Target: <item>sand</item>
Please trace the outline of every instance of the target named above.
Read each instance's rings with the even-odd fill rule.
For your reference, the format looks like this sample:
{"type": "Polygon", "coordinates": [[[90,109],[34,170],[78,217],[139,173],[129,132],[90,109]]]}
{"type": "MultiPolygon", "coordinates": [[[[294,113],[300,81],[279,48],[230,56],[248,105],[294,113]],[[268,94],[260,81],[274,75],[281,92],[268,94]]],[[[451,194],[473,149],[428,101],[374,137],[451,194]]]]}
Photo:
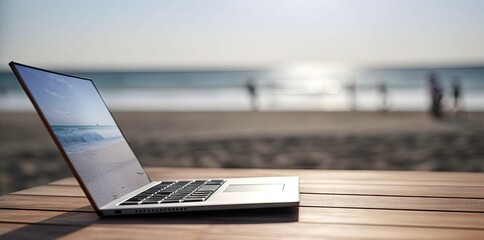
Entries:
{"type": "MultiPolygon", "coordinates": [[[[484,113],[469,113],[456,119],[452,117],[441,120],[433,120],[427,113],[407,112],[377,113],[373,112],[265,112],[261,113],[241,112],[208,112],[194,113],[172,112],[122,112],[114,114],[124,133],[143,165],[148,166],[170,166],[290,168],[351,169],[392,170],[465,171],[484,172],[484,113]]],[[[0,117],[0,193],[5,193],[51,181],[71,175],[44,127],[35,113],[9,113],[1,112],[0,117]]]]}
{"type": "Polygon", "coordinates": [[[89,150],[70,154],[69,157],[92,195],[99,206],[103,206],[113,200],[149,183],[149,181],[142,168],[136,160],[136,158],[126,142],[127,141],[121,140],[111,145],[94,150],[89,150]]]}

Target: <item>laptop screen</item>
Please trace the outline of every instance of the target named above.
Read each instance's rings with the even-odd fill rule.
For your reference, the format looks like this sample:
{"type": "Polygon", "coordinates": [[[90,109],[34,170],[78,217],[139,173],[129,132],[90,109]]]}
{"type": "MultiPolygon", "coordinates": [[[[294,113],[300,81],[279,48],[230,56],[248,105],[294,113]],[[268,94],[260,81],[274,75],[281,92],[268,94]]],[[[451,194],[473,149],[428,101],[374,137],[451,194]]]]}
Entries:
{"type": "Polygon", "coordinates": [[[14,64],[15,68],[23,81],[23,86],[40,113],[44,118],[68,159],[82,182],[97,206],[100,207],[132,191],[149,183],[149,179],[124,137],[91,80],[63,75],[21,65],[14,64]]]}

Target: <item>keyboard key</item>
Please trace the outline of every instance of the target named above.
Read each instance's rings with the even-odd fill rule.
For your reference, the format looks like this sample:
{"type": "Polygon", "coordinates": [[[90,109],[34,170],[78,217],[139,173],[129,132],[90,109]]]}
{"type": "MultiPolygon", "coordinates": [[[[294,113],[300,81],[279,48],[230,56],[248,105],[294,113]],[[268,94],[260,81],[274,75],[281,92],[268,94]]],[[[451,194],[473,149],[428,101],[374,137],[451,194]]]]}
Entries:
{"type": "Polygon", "coordinates": [[[143,200],[146,198],[131,198],[126,201],[138,202],[143,200]]]}
{"type": "Polygon", "coordinates": [[[170,194],[160,193],[159,192],[154,194],[150,197],[159,196],[165,196],[170,194]]]}
{"type": "Polygon", "coordinates": [[[158,201],[163,199],[166,197],[152,197],[147,200],[157,200],[158,201]]]}
{"type": "Polygon", "coordinates": [[[160,196],[167,196],[171,194],[171,193],[164,192],[160,192],[155,194],[151,197],[160,196]]]}
{"type": "Polygon", "coordinates": [[[175,182],[168,181],[166,182],[161,182],[160,185],[170,185],[174,183],[175,182]]]}
{"type": "Polygon", "coordinates": [[[206,199],[200,198],[188,198],[186,199],[185,199],[181,202],[202,202],[206,199]]]}
{"type": "Polygon", "coordinates": [[[197,190],[199,191],[214,191],[218,189],[219,187],[219,185],[206,185],[202,186],[202,187],[197,190]]]}
{"type": "Polygon", "coordinates": [[[138,205],[139,202],[137,201],[127,201],[120,204],[121,205],[138,205]]]}
{"type": "Polygon", "coordinates": [[[168,197],[164,200],[179,200],[184,198],[186,196],[171,196],[169,197],[168,197]]]}
{"type": "Polygon", "coordinates": [[[180,203],[180,200],[164,200],[160,203],[180,203]]]}
{"type": "Polygon", "coordinates": [[[143,193],[144,194],[140,194],[136,195],[136,197],[143,198],[145,198],[150,196],[153,194],[149,194],[143,193]]]}
{"type": "Polygon", "coordinates": [[[172,195],[169,197],[168,198],[182,199],[183,198],[187,196],[186,194],[182,195],[172,195]]]}
{"type": "Polygon", "coordinates": [[[211,180],[205,184],[209,185],[222,185],[224,182],[224,180],[211,180]]]}
{"type": "Polygon", "coordinates": [[[180,194],[187,195],[193,192],[193,190],[189,190],[191,191],[177,191],[176,194],[180,194]]]}
{"type": "Polygon", "coordinates": [[[208,197],[206,196],[189,196],[184,199],[205,199],[208,197]]]}
{"type": "Polygon", "coordinates": [[[191,195],[187,198],[206,198],[210,195],[191,195]]]}
{"type": "Polygon", "coordinates": [[[164,190],[159,192],[155,195],[168,195],[174,192],[175,191],[166,191],[164,190]]]}
{"type": "Polygon", "coordinates": [[[140,203],[142,204],[158,204],[159,201],[147,200],[142,202],[140,203]]]}

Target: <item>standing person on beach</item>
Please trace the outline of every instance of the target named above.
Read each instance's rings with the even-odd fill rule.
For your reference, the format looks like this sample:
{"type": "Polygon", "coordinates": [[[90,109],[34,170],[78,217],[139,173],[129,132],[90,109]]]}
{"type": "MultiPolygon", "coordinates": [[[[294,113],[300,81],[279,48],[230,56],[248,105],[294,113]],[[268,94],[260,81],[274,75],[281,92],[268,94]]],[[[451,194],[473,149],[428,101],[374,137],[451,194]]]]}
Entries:
{"type": "Polygon", "coordinates": [[[431,112],[432,116],[436,118],[440,118],[443,117],[442,112],[442,106],[441,106],[443,95],[443,91],[439,81],[436,74],[434,73],[430,73],[428,77],[430,91],[431,99],[431,112]]]}
{"type": "Polygon", "coordinates": [[[354,80],[353,80],[345,86],[348,92],[350,103],[350,110],[354,111],[357,109],[356,94],[356,84],[354,80]]]}
{"type": "Polygon", "coordinates": [[[245,88],[246,88],[249,95],[250,101],[251,110],[254,111],[258,111],[257,100],[257,89],[253,78],[249,78],[246,83],[245,88]]]}
{"type": "Polygon", "coordinates": [[[460,106],[461,90],[461,82],[459,77],[457,76],[456,75],[453,79],[452,86],[452,92],[454,100],[453,105],[454,114],[455,112],[456,114],[459,110],[460,106]]]}
{"type": "Polygon", "coordinates": [[[388,90],[385,82],[383,80],[381,83],[376,86],[378,92],[380,96],[382,101],[382,105],[381,106],[380,111],[384,112],[388,111],[387,99],[388,95],[388,90]]]}

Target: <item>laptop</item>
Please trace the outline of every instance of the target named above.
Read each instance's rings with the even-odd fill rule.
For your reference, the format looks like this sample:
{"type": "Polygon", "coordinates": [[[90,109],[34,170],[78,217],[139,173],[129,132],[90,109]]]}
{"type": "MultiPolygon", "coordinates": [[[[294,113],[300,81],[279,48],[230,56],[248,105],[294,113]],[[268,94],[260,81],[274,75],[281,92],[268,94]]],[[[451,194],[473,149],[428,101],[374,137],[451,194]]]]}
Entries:
{"type": "Polygon", "coordinates": [[[58,148],[98,215],[103,216],[138,214],[216,210],[283,207],[297,206],[299,202],[299,178],[295,176],[281,177],[272,177],[189,179],[152,181],[147,175],[104,102],[99,92],[91,79],[63,74],[17,63],[11,62],[10,67],[31,101],[58,148]]]}

